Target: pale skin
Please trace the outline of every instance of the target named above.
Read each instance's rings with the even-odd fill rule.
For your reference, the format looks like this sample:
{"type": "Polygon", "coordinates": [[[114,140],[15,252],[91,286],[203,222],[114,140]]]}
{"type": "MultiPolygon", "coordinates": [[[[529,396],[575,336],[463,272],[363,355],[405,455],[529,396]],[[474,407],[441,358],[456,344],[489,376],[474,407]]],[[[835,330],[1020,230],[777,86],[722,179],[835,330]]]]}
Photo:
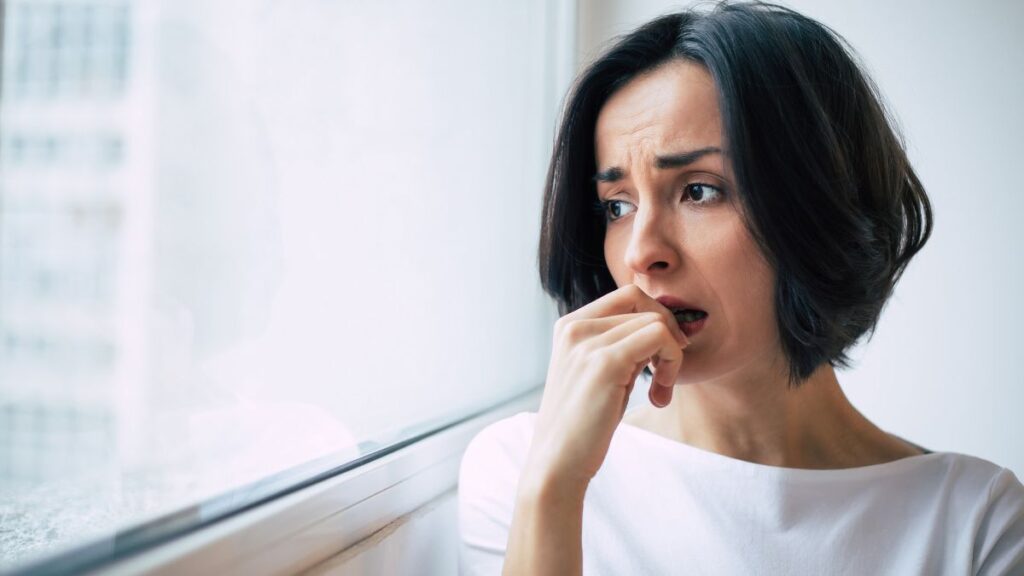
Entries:
{"type": "Polygon", "coordinates": [[[522,473],[503,574],[581,574],[581,539],[583,498],[588,484],[603,462],[613,431],[620,421],[699,448],[750,462],[787,468],[836,469],[873,465],[921,454],[921,449],[878,428],[855,409],[843,394],[834,370],[825,362],[796,391],[788,388],[773,304],[774,273],[744,225],[725,145],[714,82],[703,66],[676,59],[634,79],[613,94],[599,112],[595,130],[598,198],[615,204],[605,232],[604,259],[619,289],[560,319],[555,328],[552,358],[528,460],[522,473]],[[703,329],[687,338],[669,311],[653,298],[664,295],[677,297],[709,313],[703,329]],[[650,360],[655,373],[649,404],[622,415],[637,374],[650,360]],[[661,159],[698,150],[708,151],[682,167],[661,159]]]}

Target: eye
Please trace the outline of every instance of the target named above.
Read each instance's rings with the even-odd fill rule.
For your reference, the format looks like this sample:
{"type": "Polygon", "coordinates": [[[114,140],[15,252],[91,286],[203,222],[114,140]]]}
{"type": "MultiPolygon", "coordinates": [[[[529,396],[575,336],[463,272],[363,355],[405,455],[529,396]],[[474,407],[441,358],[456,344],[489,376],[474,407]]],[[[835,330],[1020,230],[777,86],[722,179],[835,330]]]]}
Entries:
{"type": "Polygon", "coordinates": [[[692,199],[692,202],[698,205],[706,205],[711,204],[719,200],[724,194],[721,188],[708,184],[699,182],[689,184],[684,187],[684,194],[692,199]]]}
{"type": "MultiPolygon", "coordinates": [[[[684,188],[684,197],[689,197],[692,204],[699,206],[707,206],[719,202],[725,194],[724,190],[716,186],[706,183],[697,182],[688,184],[684,188]]],[[[623,206],[634,206],[628,202],[620,200],[610,200],[608,201],[596,201],[593,206],[595,213],[604,217],[606,224],[622,218],[625,214],[623,206]]]]}
{"type": "Polygon", "coordinates": [[[623,216],[622,208],[617,205],[633,206],[630,203],[619,200],[612,200],[608,201],[599,201],[594,204],[595,212],[604,216],[606,222],[611,222],[617,220],[623,216]],[[616,213],[616,209],[618,206],[618,213],[616,213]]]}

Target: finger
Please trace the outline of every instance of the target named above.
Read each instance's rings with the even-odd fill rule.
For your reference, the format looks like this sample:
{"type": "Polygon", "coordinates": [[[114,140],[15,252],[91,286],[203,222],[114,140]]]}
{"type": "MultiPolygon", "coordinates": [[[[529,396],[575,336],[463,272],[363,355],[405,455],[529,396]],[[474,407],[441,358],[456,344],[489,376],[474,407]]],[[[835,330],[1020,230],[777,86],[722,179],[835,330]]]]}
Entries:
{"type": "Polygon", "coordinates": [[[559,321],[567,323],[576,320],[590,319],[615,315],[642,312],[655,312],[663,316],[667,325],[683,347],[689,342],[669,309],[649,296],[634,284],[627,284],[611,292],[575,311],[562,317],[559,321]]]}
{"type": "Polygon", "coordinates": [[[644,364],[654,355],[658,355],[658,361],[656,366],[652,384],[668,387],[674,386],[674,382],[682,363],[683,351],[677,347],[675,342],[666,326],[659,322],[653,322],[639,328],[613,345],[615,349],[613,354],[619,355],[621,360],[625,362],[644,364]]]}
{"type": "MultiPolygon", "coordinates": [[[[649,398],[652,404],[659,408],[662,408],[670,404],[674,389],[674,376],[669,380],[670,384],[666,384],[665,380],[657,379],[656,381],[653,375],[648,392],[649,398]]],[[[651,364],[653,373],[658,371],[659,358],[655,356],[651,364]]]]}
{"type": "MultiPolygon", "coordinates": [[[[593,336],[592,344],[598,347],[604,347],[615,343],[619,341],[643,327],[649,324],[663,322],[661,315],[650,312],[643,313],[618,315],[610,318],[622,319],[613,325],[610,325],[602,332],[593,336]]],[[[640,366],[642,371],[643,365],[640,366]]]]}
{"type": "Polygon", "coordinates": [[[682,355],[678,360],[674,362],[668,359],[662,359],[659,355],[655,355],[651,363],[652,379],[651,384],[670,389],[675,387],[675,380],[681,368],[682,362],[685,355],[685,351],[681,351],[682,355]]]}
{"type": "Polygon", "coordinates": [[[631,375],[629,388],[631,392],[634,385],[643,367],[637,367],[631,375]]]}
{"type": "Polygon", "coordinates": [[[600,338],[595,342],[590,342],[598,347],[604,346],[616,341],[635,330],[645,323],[651,321],[653,313],[649,313],[646,322],[634,322],[643,314],[624,314],[592,319],[577,320],[567,323],[555,332],[553,336],[553,344],[573,346],[595,338],[600,338]],[[614,337],[609,338],[605,335],[610,331],[631,322],[630,328],[624,330],[619,328],[614,337]]]}
{"type": "MultiPolygon", "coordinates": [[[[599,350],[613,345],[642,328],[650,324],[662,324],[660,315],[650,313],[634,314],[619,315],[600,319],[575,321],[573,337],[578,340],[585,340],[591,350],[599,350]]],[[[633,362],[633,374],[622,383],[631,388],[640,372],[643,370],[644,364],[633,362]]],[[[629,365],[628,361],[622,361],[623,368],[629,365]]]]}
{"type": "Polygon", "coordinates": [[[590,328],[582,332],[590,335],[595,335],[603,333],[617,326],[632,320],[642,315],[635,313],[626,313],[602,317],[578,319],[572,323],[590,328]]]}
{"type": "Polygon", "coordinates": [[[621,420],[628,406],[629,400],[634,388],[636,380],[640,370],[638,369],[633,372],[625,391],[625,396],[619,418],[621,420]]]}
{"type": "MultiPolygon", "coordinates": [[[[607,346],[623,339],[650,324],[662,324],[662,318],[659,314],[645,313],[624,316],[633,316],[630,320],[622,323],[593,338],[593,343],[598,346],[607,346]]],[[[661,355],[656,353],[639,364],[641,371],[650,361],[652,374],[652,384],[656,384],[660,387],[672,387],[681,365],[681,357],[675,365],[667,357],[665,362],[661,362],[661,355]]]]}
{"type": "Polygon", "coordinates": [[[673,388],[656,385],[652,383],[649,389],[649,399],[652,404],[658,408],[662,408],[668,405],[671,401],[673,388]]]}

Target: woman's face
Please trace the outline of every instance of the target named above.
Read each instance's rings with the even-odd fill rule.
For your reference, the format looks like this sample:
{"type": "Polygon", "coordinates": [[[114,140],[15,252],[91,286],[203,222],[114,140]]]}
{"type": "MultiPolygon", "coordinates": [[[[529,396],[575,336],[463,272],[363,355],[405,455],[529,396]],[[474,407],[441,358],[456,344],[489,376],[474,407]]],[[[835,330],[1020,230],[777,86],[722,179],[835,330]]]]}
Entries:
{"type": "Polygon", "coordinates": [[[702,329],[692,336],[676,383],[694,383],[727,376],[752,376],[780,357],[773,301],[774,273],[744,226],[729,159],[720,152],[708,151],[689,163],[678,156],[700,150],[723,150],[722,128],[715,87],[709,73],[699,64],[675,60],[633,80],[613,94],[600,112],[595,128],[598,196],[606,205],[607,226],[604,247],[605,261],[618,287],[634,283],[652,297],[670,295],[708,313],[702,329]]]}

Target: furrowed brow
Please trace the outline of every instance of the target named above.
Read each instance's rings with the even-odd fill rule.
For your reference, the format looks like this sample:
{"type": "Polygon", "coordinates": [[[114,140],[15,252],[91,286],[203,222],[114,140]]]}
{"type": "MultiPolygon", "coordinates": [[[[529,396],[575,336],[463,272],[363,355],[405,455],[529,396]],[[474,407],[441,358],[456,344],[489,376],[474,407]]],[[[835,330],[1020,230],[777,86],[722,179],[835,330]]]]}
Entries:
{"type": "Polygon", "coordinates": [[[695,162],[705,156],[712,154],[720,154],[721,150],[717,147],[712,146],[686,152],[664,156],[657,156],[656,163],[657,168],[662,169],[675,168],[684,167],[695,162]]]}
{"type": "MultiPolygon", "coordinates": [[[[660,169],[667,169],[684,167],[695,162],[701,158],[708,155],[721,153],[720,148],[712,146],[700,149],[656,157],[656,167],[660,169]]],[[[622,168],[614,166],[598,172],[593,177],[594,182],[601,182],[612,183],[621,180],[624,176],[624,172],[622,168]]]]}
{"type": "Polygon", "coordinates": [[[601,171],[594,175],[593,179],[597,182],[605,182],[612,183],[621,180],[624,174],[622,169],[617,167],[612,167],[605,170],[601,171]]]}

